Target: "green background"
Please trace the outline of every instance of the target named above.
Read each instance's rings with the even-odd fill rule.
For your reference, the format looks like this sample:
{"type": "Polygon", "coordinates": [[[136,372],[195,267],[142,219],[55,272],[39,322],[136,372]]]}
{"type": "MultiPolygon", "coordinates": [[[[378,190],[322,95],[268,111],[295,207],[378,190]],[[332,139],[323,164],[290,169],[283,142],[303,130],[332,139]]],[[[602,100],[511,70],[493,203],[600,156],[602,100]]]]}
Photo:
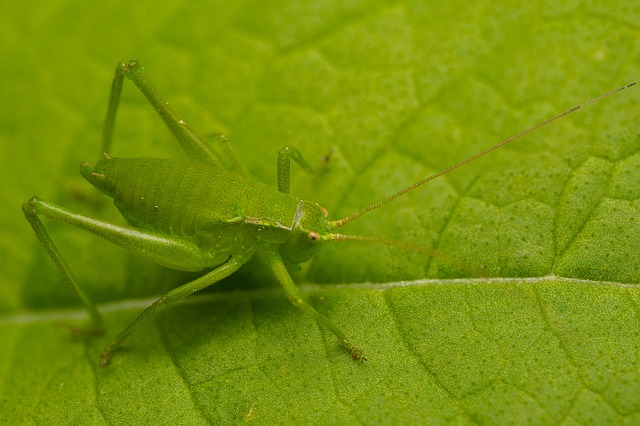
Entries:
{"type": "MultiPolygon", "coordinates": [[[[36,240],[19,207],[32,194],[100,218],[119,222],[117,211],[78,176],[78,164],[98,159],[102,123],[115,64],[122,59],[140,59],[163,95],[200,134],[226,133],[258,181],[275,184],[275,154],[283,145],[294,145],[315,165],[331,150],[333,158],[324,174],[313,178],[293,168],[292,193],[326,206],[332,218],[340,218],[407,185],[579,103],[639,78],[640,7],[631,2],[593,1],[533,4],[406,1],[325,1],[163,2],[106,2],[55,1],[5,4],[0,22],[0,196],[2,272],[0,282],[0,421],[16,423],[315,423],[612,424],[640,424],[640,273],[638,89],[631,89],[559,121],[345,226],[343,232],[395,239],[434,248],[436,257],[367,243],[339,243],[326,247],[294,277],[311,303],[348,333],[369,359],[364,365],[351,361],[329,333],[289,304],[263,264],[253,262],[227,281],[161,314],[134,335],[106,370],[98,367],[100,348],[157,296],[194,276],[149,264],[79,231],[54,223],[46,223],[81,284],[100,304],[107,318],[108,335],[75,342],[57,322],[83,323],[85,315],[36,240]]],[[[167,131],[142,96],[126,82],[112,156],[181,156],[167,131]]]]}

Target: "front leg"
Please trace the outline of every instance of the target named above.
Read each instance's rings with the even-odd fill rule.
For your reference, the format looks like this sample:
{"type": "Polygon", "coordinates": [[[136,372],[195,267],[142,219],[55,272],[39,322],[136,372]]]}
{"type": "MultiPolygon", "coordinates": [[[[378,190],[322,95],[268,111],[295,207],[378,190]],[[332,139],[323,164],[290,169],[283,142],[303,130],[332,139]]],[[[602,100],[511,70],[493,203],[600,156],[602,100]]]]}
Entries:
{"type": "Polygon", "coordinates": [[[323,170],[324,166],[328,161],[329,155],[325,156],[325,161],[322,166],[316,169],[309,165],[300,152],[295,148],[290,146],[286,146],[280,150],[278,154],[277,167],[277,173],[278,191],[286,194],[290,193],[290,160],[292,159],[302,167],[306,171],[312,174],[316,174],[323,170]]]}
{"type": "Polygon", "coordinates": [[[362,350],[352,344],[348,339],[345,333],[330,320],[318,312],[307,302],[302,297],[298,288],[287,270],[283,260],[276,248],[264,247],[259,252],[264,258],[282,287],[288,299],[298,308],[304,313],[315,319],[321,324],[330,330],[337,338],[339,342],[354,360],[362,362],[368,361],[362,350]]]}

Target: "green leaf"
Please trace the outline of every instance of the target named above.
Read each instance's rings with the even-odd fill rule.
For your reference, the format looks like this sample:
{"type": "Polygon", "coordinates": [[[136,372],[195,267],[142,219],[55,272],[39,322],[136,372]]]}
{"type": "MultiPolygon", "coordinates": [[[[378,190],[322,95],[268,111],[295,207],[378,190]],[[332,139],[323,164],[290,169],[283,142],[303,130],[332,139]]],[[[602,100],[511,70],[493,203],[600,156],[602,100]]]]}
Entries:
{"type": "MultiPolygon", "coordinates": [[[[18,206],[32,194],[104,220],[122,221],[109,201],[99,197],[77,172],[80,162],[96,160],[110,83],[117,60],[139,58],[166,99],[201,134],[226,133],[257,179],[275,186],[275,153],[284,145],[296,146],[313,165],[332,152],[326,171],[315,178],[293,167],[292,192],[327,207],[332,218],[340,218],[573,106],[638,78],[637,42],[640,8],[595,2],[533,4],[402,1],[374,1],[122,2],[98,4],[70,0],[40,3],[27,14],[21,4],[6,4],[0,22],[2,78],[0,82],[1,239],[0,318],[0,419],[2,423],[93,424],[351,423],[632,424],[640,422],[640,289],[640,204],[637,89],[630,89],[562,119],[351,222],[340,232],[392,239],[434,249],[435,255],[369,243],[345,242],[328,245],[294,277],[311,304],[343,329],[369,358],[363,365],[350,360],[331,333],[290,305],[264,265],[254,260],[231,278],[155,316],[116,353],[109,368],[100,368],[98,355],[105,344],[160,295],[198,275],[160,268],[61,223],[45,223],[81,284],[106,313],[107,335],[76,341],[57,322],[83,324],[87,317],[34,237],[18,206]]],[[[126,81],[112,155],[176,157],[182,155],[144,98],[126,81]]]]}

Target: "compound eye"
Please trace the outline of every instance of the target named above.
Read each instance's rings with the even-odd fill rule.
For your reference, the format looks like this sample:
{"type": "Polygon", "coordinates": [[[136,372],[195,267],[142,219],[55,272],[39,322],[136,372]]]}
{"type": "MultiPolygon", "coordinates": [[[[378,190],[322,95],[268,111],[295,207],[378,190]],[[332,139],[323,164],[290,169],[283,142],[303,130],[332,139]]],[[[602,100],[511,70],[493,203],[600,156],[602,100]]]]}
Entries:
{"type": "Polygon", "coordinates": [[[308,239],[312,242],[320,241],[321,237],[319,233],[314,231],[312,231],[308,233],[308,239]]]}

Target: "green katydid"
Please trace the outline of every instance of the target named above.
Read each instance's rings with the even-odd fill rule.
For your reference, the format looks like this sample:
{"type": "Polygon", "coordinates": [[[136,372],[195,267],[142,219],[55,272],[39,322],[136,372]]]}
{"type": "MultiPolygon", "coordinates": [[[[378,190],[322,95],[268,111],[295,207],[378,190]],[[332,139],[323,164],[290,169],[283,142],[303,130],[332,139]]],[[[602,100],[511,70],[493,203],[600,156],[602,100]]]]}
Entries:
{"type": "Polygon", "coordinates": [[[100,312],[78,284],[40,219],[40,215],[67,223],[101,237],[138,255],[168,267],[188,271],[210,270],[203,276],[171,290],[148,307],[101,352],[102,366],[108,364],[112,352],[153,314],[187,296],[211,285],[234,273],[256,253],[262,255],[291,302],[331,331],[353,359],[363,362],[366,358],[362,350],[355,346],[336,325],[305,302],[289,273],[286,265],[298,265],[309,260],[325,242],[357,240],[388,244],[407,249],[417,249],[414,245],[363,236],[338,234],[334,230],[424,184],[555,120],[576,110],[635,84],[626,85],[568,110],[485,150],[407,187],[342,219],[329,221],[327,211],[314,202],[301,200],[289,194],[291,158],[308,172],[314,170],[294,147],[286,147],[278,152],[277,169],[278,190],[251,180],[246,169],[224,137],[220,141],[222,150],[216,150],[193,132],[191,128],[169,108],[150,82],[142,66],[136,60],[119,62],[113,80],[103,135],[103,158],[94,165],[83,162],[79,171],[91,184],[110,197],[129,225],[118,225],[79,214],[34,196],[23,204],[23,210],[36,235],[63,276],[83,302],[92,320],[92,331],[103,331],[103,321],[100,312]],[[124,77],[131,79],[158,113],[175,137],[188,157],[188,161],[147,158],[113,158],[108,156],[124,77]]]}

